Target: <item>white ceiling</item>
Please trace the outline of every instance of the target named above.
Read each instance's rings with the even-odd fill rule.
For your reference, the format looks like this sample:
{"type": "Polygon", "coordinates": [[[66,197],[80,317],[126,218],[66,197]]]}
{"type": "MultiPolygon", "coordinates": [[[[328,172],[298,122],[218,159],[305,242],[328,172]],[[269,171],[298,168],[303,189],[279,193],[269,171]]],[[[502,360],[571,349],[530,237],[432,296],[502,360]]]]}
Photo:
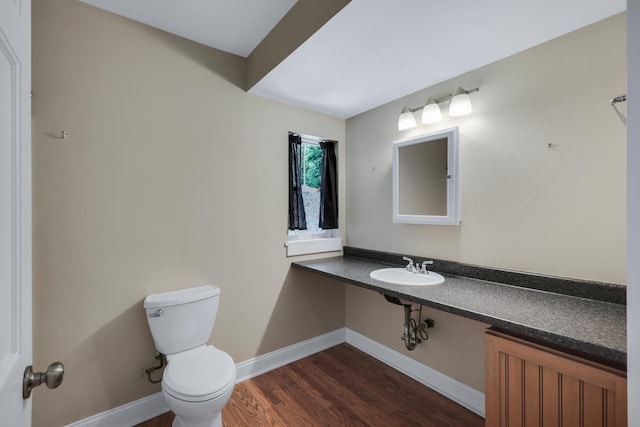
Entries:
{"type": "MultiPolygon", "coordinates": [[[[352,0],[347,6],[251,89],[252,93],[343,118],[347,118],[403,96],[495,61],[592,23],[626,10],[626,0],[401,0],[352,0]]],[[[184,0],[177,2],[170,0],[81,0],[94,5],[215,48],[246,57],[294,4],[296,0],[184,0]]]]}
{"type": "Polygon", "coordinates": [[[211,47],[245,57],[257,46],[296,2],[295,0],[133,0],[80,0],[86,3],[183,37],[211,47]]]}

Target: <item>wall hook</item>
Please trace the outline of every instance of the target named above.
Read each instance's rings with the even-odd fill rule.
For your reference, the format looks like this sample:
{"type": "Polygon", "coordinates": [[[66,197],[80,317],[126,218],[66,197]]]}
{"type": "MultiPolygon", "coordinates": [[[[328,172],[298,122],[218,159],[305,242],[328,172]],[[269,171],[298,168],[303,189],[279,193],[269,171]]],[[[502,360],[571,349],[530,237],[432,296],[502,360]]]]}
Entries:
{"type": "Polygon", "coordinates": [[[610,104],[617,114],[623,123],[626,128],[626,117],[623,113],[616,105],[617,103],[626,102],[627,98],[626,94],[623,94],[610,100],[610,104]]]}
{"type": "Polygon", "coordinates": [[[59,138],[63,139],[67,139],[68,137],[68,132],[64,130],[62,131],[61,132],[61,137],[59,138]]]}

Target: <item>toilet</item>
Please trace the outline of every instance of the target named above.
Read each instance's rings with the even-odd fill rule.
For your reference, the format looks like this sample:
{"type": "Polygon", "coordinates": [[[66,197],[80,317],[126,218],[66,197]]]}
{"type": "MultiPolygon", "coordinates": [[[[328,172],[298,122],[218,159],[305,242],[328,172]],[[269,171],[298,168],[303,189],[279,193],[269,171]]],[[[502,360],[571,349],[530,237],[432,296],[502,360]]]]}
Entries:
{"type": "Polygon", "coordinates": [[[172,427],[222,427],[221,410],[230,398],[234,388],[236,377],[236,368],[232,359],[227,353],[207,344],[215,322],[219,301],[220,289],[210,284],[192,288],[150,295],[145,298],[143,305],[146,311],[149,326],[157,351],[165,355],[167,359],[167,365],[164,371],[162,381],[162,392],[171,410],[175,415],[172,427]]]}

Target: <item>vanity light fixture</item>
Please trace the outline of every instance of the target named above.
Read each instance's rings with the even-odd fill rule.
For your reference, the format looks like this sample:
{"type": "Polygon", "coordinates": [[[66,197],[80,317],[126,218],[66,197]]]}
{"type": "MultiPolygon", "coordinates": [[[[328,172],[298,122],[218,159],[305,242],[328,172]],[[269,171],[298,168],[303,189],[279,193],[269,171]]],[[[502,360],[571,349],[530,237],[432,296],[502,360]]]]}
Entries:
{"type": "Polygon", "coordinates": [[[468,94],[479,91],[478,87],[468,90],[458,87],[452,95],[448,95],[442,98],[436,99],[429,97],[425,105],[415,108],[404,107],[398,119],[398,130],[401,131],[411,129],[416,127],[415,112],[422,110],[421,123],[428,124],[439,122],[442,118],[442,113],[440,105],[450,101],[448,112],[450,116],[456,117],[465,115],[471,113],[472,109],[471,102],[468,94]]]}

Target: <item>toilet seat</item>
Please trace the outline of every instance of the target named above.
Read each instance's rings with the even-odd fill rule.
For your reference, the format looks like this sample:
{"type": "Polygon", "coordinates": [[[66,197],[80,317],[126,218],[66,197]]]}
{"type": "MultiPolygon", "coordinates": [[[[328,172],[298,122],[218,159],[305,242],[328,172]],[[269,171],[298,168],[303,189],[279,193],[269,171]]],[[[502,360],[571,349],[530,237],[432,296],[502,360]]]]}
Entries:
{"type": "Polygon", "coordinates": [[[226,353],[212,346],[204,346],[171,356],[168,364],[163,375],[162,385],[164,391],[177,399],[194,402],[201,402],[213,399],[226,393],[235,383],[235,365],[231,357],[226,353]]]}

